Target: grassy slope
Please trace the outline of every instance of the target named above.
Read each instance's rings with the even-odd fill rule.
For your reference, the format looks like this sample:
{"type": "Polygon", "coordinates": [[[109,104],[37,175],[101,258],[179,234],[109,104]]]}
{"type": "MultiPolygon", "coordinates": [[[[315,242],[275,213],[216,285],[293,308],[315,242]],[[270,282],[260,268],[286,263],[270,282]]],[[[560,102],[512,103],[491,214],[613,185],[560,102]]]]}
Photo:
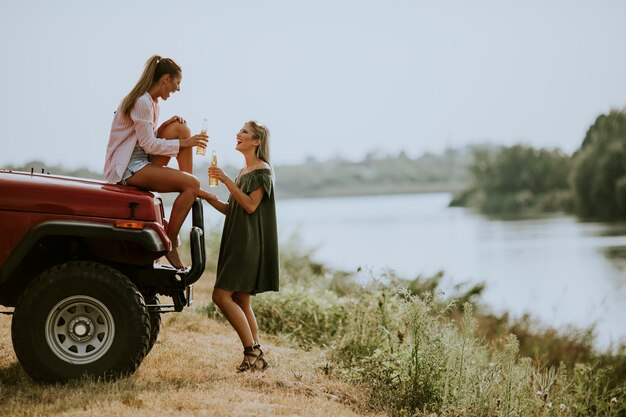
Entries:
{"type": "Polygon", "coordinates": [[[227,324],[209,319],[199,311],[209,299],[213,280],[205,275],[196,286],[196,298],[194,306],[181,313],[165,314],[159,340],[134,376],[114,382],[105,383],[86,380],[63,386],[41,386],[32,382],[20,367],[13,352],[10,337],[10,316],[0,315],[0,416],[84,416],[99,415],[116,416],[193,415],[222,416],[351,416],[368,415],[361,406],[366,402],[360,390],[323,373],[324,351],[306,352],[288,347],[276,338],[266,337],[264,343],[271,367],[267,372],[236,374],[234,368],[241,359],[241,348],[235,333],[227,324]]]}

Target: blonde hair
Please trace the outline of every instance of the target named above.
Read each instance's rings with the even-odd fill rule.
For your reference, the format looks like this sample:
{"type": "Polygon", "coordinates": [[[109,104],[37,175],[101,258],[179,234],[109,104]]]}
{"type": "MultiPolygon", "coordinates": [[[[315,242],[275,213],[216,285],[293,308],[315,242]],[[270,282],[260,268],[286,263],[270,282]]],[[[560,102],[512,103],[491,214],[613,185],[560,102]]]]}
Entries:
{"type": "Polygon", "coordinates": [[[270,164],[270,132],[268,128],[264,125],[260,123],[255,120],[251,120],[245,123],[252,127],[253,135],[254,139],[260,140],[260,144],[256,150],[256,156],[260,159],[269,164],[270,164]]]}
{"type": "Polygon", "coordinates": [[[168,74],[173,77],[180,76],[182,73],[180,66],[173,60],[169,58],[162,58],[156,54],[148,59],[145,65],[144,70],[138,82],[128,95],[121,101],[121,111],[125,116],[129,116],[138,98],[147,92],[154,83],[160,80],[162,76],[168,74]]]}

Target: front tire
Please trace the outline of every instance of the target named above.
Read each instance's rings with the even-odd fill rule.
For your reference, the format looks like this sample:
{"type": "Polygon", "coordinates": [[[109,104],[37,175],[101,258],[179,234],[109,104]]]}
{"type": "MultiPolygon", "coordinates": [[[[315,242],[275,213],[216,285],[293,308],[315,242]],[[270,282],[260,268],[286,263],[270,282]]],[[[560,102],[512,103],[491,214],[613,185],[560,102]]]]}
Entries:
{"type": "Polygon", "coordinates": [[[12,324],[12,339],[17,358],[27,373],[35,380],[45,382],[62,382],[88,375],[96,377],[114,378],[134,372],[147,354],[150,336],[150,318],[142,296],[133,283],[120,272],[108,266],[93,262],[77,261],[56,266],[44,272],[31,283],[21,296],[15,308],[12,324]]]}

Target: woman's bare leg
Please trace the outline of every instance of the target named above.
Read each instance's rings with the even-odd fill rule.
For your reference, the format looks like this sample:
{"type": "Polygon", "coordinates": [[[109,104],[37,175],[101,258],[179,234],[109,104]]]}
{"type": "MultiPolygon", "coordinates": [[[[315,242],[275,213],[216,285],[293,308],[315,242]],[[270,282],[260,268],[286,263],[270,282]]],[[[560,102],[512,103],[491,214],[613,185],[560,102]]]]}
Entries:
{"type": "MultiPolygon", "coordinates": [[[[159,137],[163,139],[185,139],[191,137],[191,132],[187,124],[184,124],[176,121],[171,123],[164,128],[159,128],[159,137]]],[[[193,173],[193,147],[180,149],[178,156],[176,157],[178,164],[180,170],[191,174],[193,173]]],[[[165,166],[169,163],[170,157],[161,155],[151,155],[151,162],[164,166],[165,166]]]]}
{"type": "Polygon", "coordinates": [[[176,268],[181,269],[185,267],[179,257],[177,250],[177,240],[180,229],[195,199],[198,195],[200,188],[200,184],[197,178],[187,173],[174,169],[158,165],[153,163],[149,163],[127,180],[128,184],[133,186],[158,192],[178,192],[180,193],[174,202],[168,224],[167,234],[172,243],[172,249],[166,256],[169,262],[176,268]]]}
{"type": "Polygon", "coordinates": [[[254,340],[246,315],[239,305],[233,300],[233,292],[218,288],[214,288],[212,296],[212,301],[218,306],[238,335],[244,347],[248,347],[254,345],[254,340]]]}
{"type": "Polygon", "coordinates": [[[255,344],[259,342],[258,327],[255,315],[250,302],[250,294],[245,293],[241,292],[234,292],[232,296],[233,299],[239,306],[244,313],[253,338],[255,344]]]}

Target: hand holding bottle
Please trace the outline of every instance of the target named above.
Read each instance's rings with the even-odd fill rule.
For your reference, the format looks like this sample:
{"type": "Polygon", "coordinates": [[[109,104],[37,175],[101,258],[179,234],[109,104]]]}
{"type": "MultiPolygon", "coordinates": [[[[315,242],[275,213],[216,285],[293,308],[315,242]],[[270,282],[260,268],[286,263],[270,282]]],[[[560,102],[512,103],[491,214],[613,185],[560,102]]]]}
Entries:
{"type": "MultiPolygon", "coordinates": [[[[209,168],[209,186],[212,187],[217,187],[218,185],[218,179],[215,175],[211,175],[211,171],[209,168]]],[[[217,157],[215,152],[213,149],[211,160],[211,168],[217,168],[217,157]]]]}
{"type": "Polygon", "coordinates": [[[218,166],[212,164],[208,169],[210,183],[209,185],[213,188],[212,181],[215,181],[216,187],[218,181],[226,184],[230,181],[232,181],[228,175],[218,166]]]}
{"type": "Polygon", "coordinates": [[[195,135],[188,138],[179,140],[179,144],[180,148],[194,147],[194,146],[206,148],[208,141],[208,137],[205,132],[205,134],[200,133],[200,134],[195,135]]]}

